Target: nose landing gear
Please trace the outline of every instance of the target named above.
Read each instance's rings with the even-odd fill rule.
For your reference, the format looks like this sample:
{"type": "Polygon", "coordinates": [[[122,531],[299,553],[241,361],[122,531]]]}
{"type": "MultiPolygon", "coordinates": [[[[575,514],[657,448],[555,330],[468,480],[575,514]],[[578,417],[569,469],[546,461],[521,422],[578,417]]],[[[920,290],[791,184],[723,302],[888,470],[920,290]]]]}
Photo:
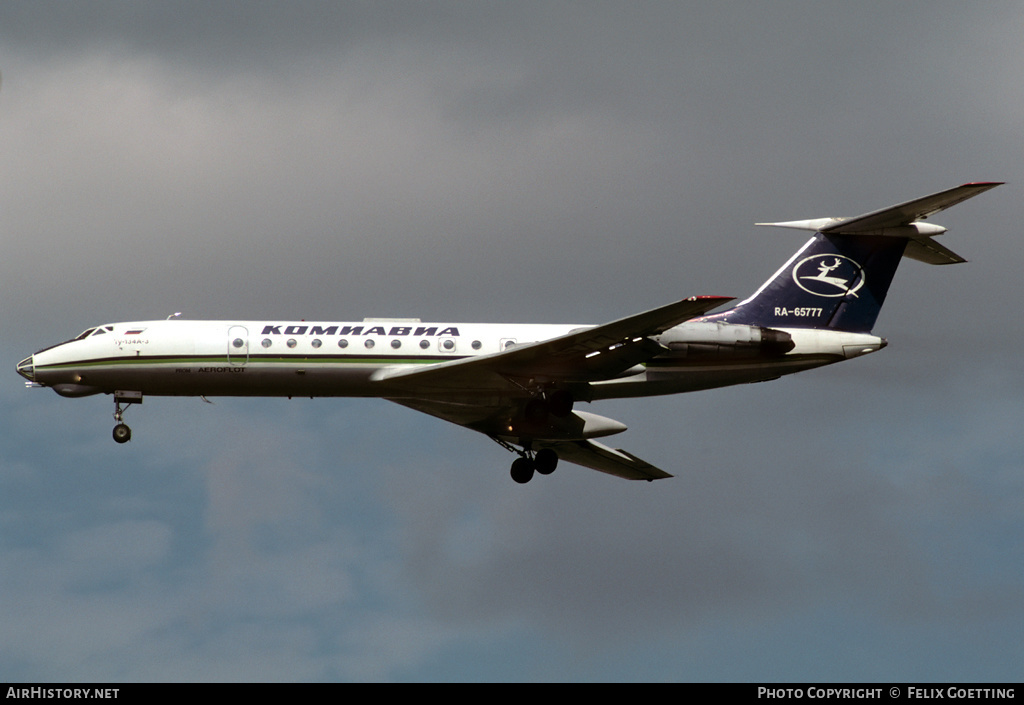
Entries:
{"type": "Polygon", "coordinates": [[[114,428],[112,434],[114,441],[120,444],[128,442],[131,438],[131,428],[123,422],[123,415],[129,406],[142,403],[142,392],[120,391],[115,391],[114,396],[114,401],[115,407],[114,418],[117,423],[114,428]]]}

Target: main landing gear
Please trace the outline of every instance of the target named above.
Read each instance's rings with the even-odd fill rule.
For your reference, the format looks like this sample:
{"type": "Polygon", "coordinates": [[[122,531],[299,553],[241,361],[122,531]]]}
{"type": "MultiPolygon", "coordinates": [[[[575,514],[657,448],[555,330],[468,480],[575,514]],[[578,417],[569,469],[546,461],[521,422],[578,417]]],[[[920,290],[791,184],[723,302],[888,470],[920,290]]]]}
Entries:
{"type": "Polygon", "coordinates": [[[500,439],[493,437],[491,438],[507,449],[520,455],[512,464],[510,473],[513,480],[521,485],[530,481],[536,472],[542,475],[550,475],[556,469],[559,459],[557,454],[553,449],[547,448],[534,452],[529,441],[524,444],[524,449],[520,450],[500,439]]]}
{"type": "Polygon", "coordinates": [[[114,441],[120,444],[128,442],[131,438],[131,428],[123,422],[123,415],[129,406],[142,403],[142,396],[141,392],[136,392],[116,391],[114,394],[114,401],[115,407],[114,418],[117,423],[114,428],[112,434],[114,441]]]}
{"type": "Polygon", "coordinates": [[[525,450],[522,456],[514,461],[511,467],[511,476],[514,481],[520,484],[525,484],[533,478],[535,472],[544,475],[548,475],[554,472],[558,462],[558,457],[556,452],[548,447],[534,453],[525,450]]]}
{"type": "MultiPolygon", "coordinates": [[[[552,421],[556,425],[572,414],[575,398],[569,390],[540,388],[533,391],[534,396],[525,403],[515,424],[524,423],[527,436],[537,432],[547,432],[552,421]]],[[[530,481],[536,473],[547,475],[553,473],[557,466],[559,458],[555,450],[546,447],[534,452],[532,447],[533,441],[520,435],[522,450],[495,436],[490,437],[508,450],[519,455],[511,467],[511,477],[517,483],[524,484],[530,481]]],[[[509,431],[513,431],[513,424],[510,420],[509,431]]]]}

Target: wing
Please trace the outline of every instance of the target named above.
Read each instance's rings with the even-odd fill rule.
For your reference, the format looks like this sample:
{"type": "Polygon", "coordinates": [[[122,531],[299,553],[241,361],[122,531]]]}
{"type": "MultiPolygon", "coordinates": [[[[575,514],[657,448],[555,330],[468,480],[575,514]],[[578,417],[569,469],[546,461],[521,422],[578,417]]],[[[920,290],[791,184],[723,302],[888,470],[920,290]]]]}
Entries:
{"type": "Polygon", "coordinates": [[[452,394],[463,392],[510,392],[523,389],[517,380],[532,380],[536,382],[583,382],[610,378],[664,351],[664,347],[648,338],[704,313],[732,299],[728,297],[693,297],[598,326],[578,330],[549,340],[523,345],[497,353],[460,359],[426,367],[395,367],[382,369],[373,379],[389,389],[381,396],[395,396],[443,391],[452,394]]]}
{"type": "Polygon", "coordinates": [[[546,416],[543,420],[524,418],[524,404],[537,384],[554,383],[570,384],[610,378],[666,350],[651,337],[731,300],[727,297],[692,297],[598,326],[573,331],[565,335],[487,355],[466,358],[422,368],[396,366],[382,370],[373,377],[380,386],[380,397],[484,434],[509,448],[513,442],[537,450],[550,447],[563,460],[627,479],[660,479],[671,475],[625,451],[604,446],[592,439],[626,430],[620,422],[577,410],[563,417],[546,416]]]}
{"type": "MultiPolygon", "coordinates": [[[[672,475],[624,450],[611,448],[591,439],[582,440],[534,442],[534,450],[549,448],[555,450],[561,460],[576,464],[629,480],[649,480],[670,478],[672,475]]],[[[511,407],[511,403],[464,403],[448,401],[413,399],[390,399],[390,401],[477,431],[496,439],[501,436],[505,420],[511,407]]],[[[608,433],[625,430],[625,426],[592,414],[577,412],[571,416],[593,418],[618,425],[608,433]]]]}

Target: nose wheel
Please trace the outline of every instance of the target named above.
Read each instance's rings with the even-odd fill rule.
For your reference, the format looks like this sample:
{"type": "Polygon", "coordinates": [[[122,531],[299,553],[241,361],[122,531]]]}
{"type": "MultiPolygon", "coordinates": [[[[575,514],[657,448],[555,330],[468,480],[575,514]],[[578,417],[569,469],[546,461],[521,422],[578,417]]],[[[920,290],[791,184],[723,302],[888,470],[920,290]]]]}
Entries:
{"type": "Polygon", "coordinates": [[[128,442],[131,438],[132,433],[130,427],[123,422],[123,416],[129,405],[142,403],[142,396],[141,392],[133,392],[119,391],[114,393],[114,401],[115,407],[114,418],[117,423],[113,429],[112,434],[114,441],[120,444],[128,442]]]}
{"type": "Polygon", "coordinates": [[[119,423],[114,427],[112,435],[115,442],[120,443],[127,443],[131,438],[131,431],[130,427],[123,423],[119,423]]]}

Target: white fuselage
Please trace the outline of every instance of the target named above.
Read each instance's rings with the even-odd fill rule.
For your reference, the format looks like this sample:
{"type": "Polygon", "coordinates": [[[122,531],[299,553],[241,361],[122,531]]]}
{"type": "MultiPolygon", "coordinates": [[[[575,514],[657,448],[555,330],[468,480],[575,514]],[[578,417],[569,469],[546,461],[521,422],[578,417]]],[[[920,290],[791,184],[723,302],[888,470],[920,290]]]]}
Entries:
{"type": "MultiPolygon", "coordinates": [[[[41,351],[19,364],[19,373],[68,397],[129,390],[147,395],[262,396],[388,396],[374,382],[381,371],[413,366],[427,366],[474,356],[494,355],[502,351],[559,336],[590,326],[549,324],[424,323],[414,319],[367,319],[361,322],[195,321],[176,319],[109,324],[92,329],[75,339],[41,351]]],[[[664,354],[613,377],[576,385],[576,398],[582,401],[675,393],[769,379],[871,352],[883,347],[886,341],[873,335],[809,329],[777,329],[773,332],[792,339],[785,349],[758,342],[757,327],[702,322],[697,319],[651,337],[666,347],[664,354]]]]}

